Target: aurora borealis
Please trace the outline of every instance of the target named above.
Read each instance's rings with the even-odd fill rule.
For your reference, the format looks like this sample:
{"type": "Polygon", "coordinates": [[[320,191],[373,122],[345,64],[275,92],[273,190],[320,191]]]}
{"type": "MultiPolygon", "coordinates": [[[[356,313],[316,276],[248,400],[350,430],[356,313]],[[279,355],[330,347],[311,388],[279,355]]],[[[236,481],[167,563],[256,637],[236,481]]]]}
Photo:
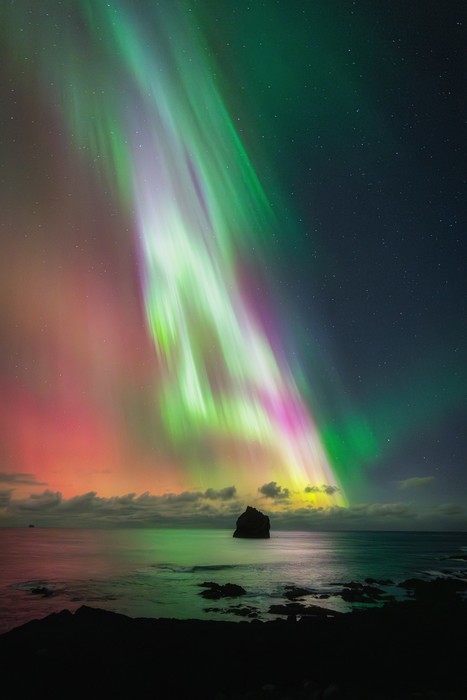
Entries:
{"type": "Polygon", "coordinates": [[[457,119],[448,102],[456,98],[453,62],[461,19],[456,2],[440,23],[433,3],[421,26],[399,6],[391,12],[378,3],[266,4],[195,2],[33,2],[25,0],[2,7],[4,177],[2,191],[2,417],[5,430],[0,450],[4,513],[59,513],[76,510],[85,519],[95,508],[140,507],[154,517],[231,518],[246,501],[285,517],[303,518],[340,513],[370,516],[417,518],[416,502],[441,516],[463,516],[465,505],[453,480],[462,479],[460,413],[465,395],[460,317],[452,313],[453,299],[462,300],[459,250],[461,218],[460,150],[448,140],[437,152],[439,134],[456,133],[457,119]],[[421,61],[434,45],[441,58],[450,27],[449,60],[442,65],[453,88],[442,93],[432,83],[439,64],[421,61]],[[400,28],[403,19],[413,28],[413,47],[400,28]],[[409,88],[422,62],[427,70],[411,93],[409,88]],[[423,97],[429,84],[439,101],[423,97]]]}

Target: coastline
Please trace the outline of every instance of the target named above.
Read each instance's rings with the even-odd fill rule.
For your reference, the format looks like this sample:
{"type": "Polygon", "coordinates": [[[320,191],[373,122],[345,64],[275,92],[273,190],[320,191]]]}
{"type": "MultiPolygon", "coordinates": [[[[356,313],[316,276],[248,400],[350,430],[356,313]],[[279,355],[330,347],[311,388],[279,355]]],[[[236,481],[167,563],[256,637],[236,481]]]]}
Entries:
{"type": "Polygon", "coordinates": [[[45,692],[49,698],[77,697],[100,698],[205,698],[209,700],[253,700],[257,698],[327,700],[424,700],[458,700],[467,696],[464,639],[467,620],[467,602],[456,594],[441,594],[432,587],[431,593],[406,602],[390,602],[381,607],[356,610],[332,618],[319,615],[293,616],[266,622],[253,621],[225,622],[221,621],[135,618],[97,608],[82,606],[73,614],[67,610],[27,623],[0,636],[0,654],[9,679],[4,699],[20,700],[45,692]]]}
{"type": "Polygon", "coordinates": [[[236,622],[241,618],[268,621],[282,614],[304,614],[299,602],[308,607],[315,605],[342,613],[356,607],[386,604],[390,599],[403,600],[412,594],[401,584],[413,578],[450,577],[467,582],[467,538],[463,533],[447,536],[443,533],[409,535],[396,533],[337,533],[277,532],[267,541],[233,539],[231,531],[137,530],[43,530],[39,529],[1,532],[2,565],[0,569],[0,634],[31,620],[67,609],[74,611],[82,605],[97,606],[133,617],[189,619],[193,618],[236,622]],[[244,596],[233,598],[202,595],[200,584],[213,581],[221,585],[229,583],[240,585],[247,591],[244,596]],[[292,587],[301,589],[303,596],[293,594],[292,587]],[[290,606],[279,613],[278,606],[290,606]]]}

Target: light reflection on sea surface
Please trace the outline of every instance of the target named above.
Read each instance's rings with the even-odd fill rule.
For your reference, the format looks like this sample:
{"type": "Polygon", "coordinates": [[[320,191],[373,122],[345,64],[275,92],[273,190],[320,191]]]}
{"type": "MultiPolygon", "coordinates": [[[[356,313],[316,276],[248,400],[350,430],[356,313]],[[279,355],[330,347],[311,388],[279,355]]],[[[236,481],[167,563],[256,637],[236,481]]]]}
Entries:
{"type": "MultiPolygon", "coordinates": [[[[190,618],[239,619],[236,615],[219,612],[206,613],[204,609],[214,607],[224,611],[237,604],[258,608],[261,619],[271,619],[267,612],[271,604],[284,602],[284,585],[296,585],[335,595],[325,600],[307,598],[307,602],[342,611],[351,609],[335,593],[343,582],[354,580],[363,582],[365,578],[391,579],[396,583],[411,576],[426,577],[466,571],[467,533],[311,532],[272,532],[270,540],[252,540],[234,539],[231,532],[223,530],[186,530],[180,529],[124,530],[46,529],[0,529],[0,632],[25,622],[66,608],[73,610],[83,604],[101,607],[133,616],[190,618]],[[198,585],[205,581],[240,583],[248,594],[240,599],[207,601],[200,596],[198,585]],[[45,596],[31,593],[32,589],[46,587],[51,594],[45,596]],[[456,553],[460,553],[461,559],[451,559],[456,553]]],[[[401,590],[392,585],[387,592],[401,596],[401,590]]]]}

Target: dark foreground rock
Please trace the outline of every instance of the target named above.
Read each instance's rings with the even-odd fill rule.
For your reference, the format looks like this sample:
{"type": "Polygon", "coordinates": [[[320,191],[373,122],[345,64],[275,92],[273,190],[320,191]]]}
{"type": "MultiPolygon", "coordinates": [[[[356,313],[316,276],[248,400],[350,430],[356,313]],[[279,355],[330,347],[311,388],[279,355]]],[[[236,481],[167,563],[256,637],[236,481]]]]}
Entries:
{"type": "Polygon", "coordinates": [[[236,522],[236,529],[233,534],[233,537],[241,538],[260,539],[270,538],[270,518],[251,506],[247,506],[246,510],[239,517],[236,522]]]}
{"type": "Polygon", "coordinates": [[[459,593],[463,594],[467,594],[467,581],[454,578],[438,578],[427,581],[415,578],[404,580],[398,586],[404,588],[415,597],[418,601],[430,604],[440,604],[457,601],[459,593]]]}
{"type": "Polygon", "coordinates": [[[284,604],[274,604],[269,607],[269,612],[273,614],[292,616],[300,616],[305,615],[321,617],[333,617],[342,614],[338,611],[333,610],[314,605],[305,605],[296,601],[284,604]]]}
{"type": "Polygon", "coordinates": [[[357,582],[351,582],[347,584],[344,584],[344,588],[339,594],[344,601],[352,603],[374,604],[380,602],[394,600],[393,596],[390,596],[381,589],[375,586],[366,584],[361,584],[357,582]]]}
{"type": "Polygon", "coordinates": [[[2,700],[26,700],[37,697],[94,699],[121,698],[231,700],[266,698],[361,700],[465,700],[467,693],[463,639],[467,622],[466,605],[461,601],[432,606],[413,600],[380,608],[339,615],[333,618],[308,616],[265,622],[254,621],[222,622],[194,620],[132,619],[122,615],[83,606],[73,614],[66,611],[27,624],[0,636],[0,657],[2,665],[2,700]]]}
{"type": "Polygon", "coordinates": [[[285,591],[284,595],[288,600],[293,601],[300,599],[315,592],[313,590],[295,586],[291,585],[285,586],[285,591]]]}

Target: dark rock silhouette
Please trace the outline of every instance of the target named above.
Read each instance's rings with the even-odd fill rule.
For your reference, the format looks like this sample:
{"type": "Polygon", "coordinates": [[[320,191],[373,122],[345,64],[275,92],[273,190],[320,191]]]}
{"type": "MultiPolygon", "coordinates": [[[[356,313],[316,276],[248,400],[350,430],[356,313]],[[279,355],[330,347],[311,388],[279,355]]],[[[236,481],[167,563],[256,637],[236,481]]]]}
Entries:
{"type": "Polygon", "coordinates": [[[308,589],[291,585],[285,587],[286,591],[284,595],[288,600],[293,601],[304,598],[302,597],[313,593],[312,589],[308,589]]]}
{"type": "Polygon", "coordinates": [[[233,537],[242,538],[265,539],[270,537],[270,522],[269,517],[265,515],[256,509],[248,505],[246,509],[237,519],[235,532],[233,533],[233,537]]]}
{"type": "Polygon", "coordinates": [[[374,604],[386,602],[393,600],[392,596],[388,594],[383,590],[375,586],[361,583],[356,581],[351,581],[346,583],[341,583],[345,587],[336,595],[340,595],[344,601],[351,603],[357,603],[374,604]]]}
{"type": "Polygon", "coordinates": [[[333,610],[314,605],[305,605],[299,602],[295,601],[284,604],[272,604],[269,608],[269,613],[274,614],[291,616],[292,615],[306,615],[326,618],[344,614],[336,610],[333,610]]]}
{"type": "Polygon", "coordinates": [[[239,604],[237,605],[232,605],[226,608],[222,607],[215,607],[203,608],[203,612],[214,612],[222,614],[232,614],[241,617],[247,617],[252,619],[256,619],[259,617],[260,613],[258,609],[252,606],[244,606],[239,604]]]}
{"type": "Polygon", "coordinates": [[[35,595],[38,595],[49,596],[53,595],[53,589],[51,589],[45,586],[38,586],[31,589],[31,593],[35,595]]]}
{"type": "Polygon", "coordinates": [[[240,585],[229,583],[223,585],[212,582],[203,582],[200,586],[207,589],[199,593],[204,597],[210,599],[218,599],[226,597],[235,597],[247,594],[246,593],[245,589],[240,585]]]}
{"type": "Polygon", "coordinates": [[[275,614],[280,619],[263,622],[246,616],[236,622],[224,622],[208,620],[132,619],[120,614],[83,606],[73,613],[66,610],[26,624],[0,636],[0,658],[9,675],[3,681],[3,698],[10,700],[20,700],[45,696],[50,700],[83,698],[200,698],[204,700],[245,698],[336,699],[406,700],[413,698],[436,700],[465,700],[467,693],[464,635],[467,624],[467,605],[461,598],[443,604],[409,601],[341,614],[314,610],[296,603],[275,614]],[[263,690],[267,685],[275,688],[275,692],[263,690]]]}
{"type": "Polygon", "coordinates": [[[464,595],[467,591],[467,581],[453,578],[445,578],[447,579],[438,578],[427,581],[420,579],[412,578],[399,583],[399,587],[403,588],[410,592],[414,598],[420,602],[435,604],[440,603],[453,602],[459,599],[459,594],[464,595]]]}

